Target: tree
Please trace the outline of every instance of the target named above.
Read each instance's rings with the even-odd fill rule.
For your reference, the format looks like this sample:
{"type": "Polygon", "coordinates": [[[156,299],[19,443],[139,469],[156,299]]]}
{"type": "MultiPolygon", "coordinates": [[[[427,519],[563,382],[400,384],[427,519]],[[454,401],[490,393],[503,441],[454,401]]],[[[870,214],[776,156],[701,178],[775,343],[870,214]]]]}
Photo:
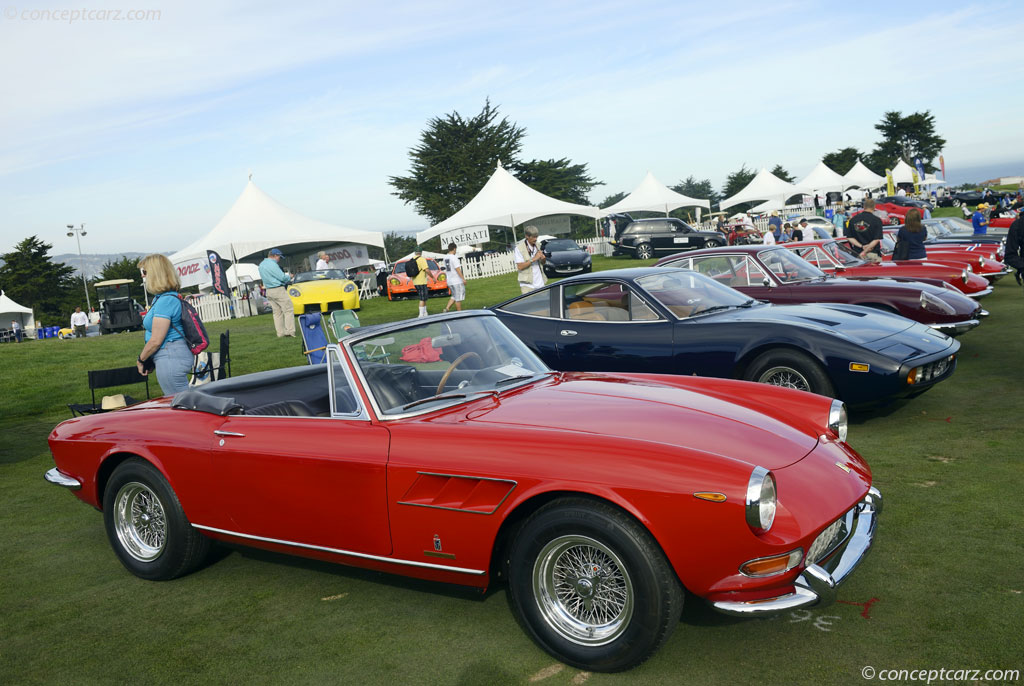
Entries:
{"type": "Polygon", "coordinates": [[[891,169],[901,158],[912,164],[915,157],[920,157],[927,173],[932,172],[938,168],[931,162],[941,153],[946,141],[935,133],[935,120],[929,110],[904,116],[898,111],[888,111],[874,128],[882,134],[883,139],[877,143],[871,155],[871,164],[876,170],[891,169]]]}
{"type": "Polygon", "coordinates": [[[389,176],[389,182],[395,190],[392,194],[415,207],[417,213],[435,224],[450,216],[467,204],[485,184],[500,160],[508,171],[516,172],[519,168],[519,155],[525,130],[504,118],[497,122],[498,111],[487,99],[480,113],[466,120],[457,112],[429,120],[427,128],[421,135],[420,144],[410,151],[411,171],[409,176],[389,176]]]}
{"type": "Polygon", "coordinates": [[[731,197],[744,188],[756,176],[756,172],[747,168],[744,163],[741,168],[728,176],[722,192],[723,199],[731,197]]]}
{"type": "Polygon", "coordinates": [[[716,204],[720,198],[714,189],[709,179],[704,179],[699,181],[691,175],[670,189],[674,191],[692,198],[703,199],[707,199],[712,205],[716,204]]]}
{"type": "Polygon", "coordinates": [[[4,264],[0,269],[0,282],[10,298],[21,304],[34,310],[38,320],[49,322],[61,321],[67,318],[74,307],[80,305],[84,294],[80,289],[81,284],[74,274],[74,268],[62,263],[54,263],[48,254],[53,246],[39,240],[35,235],[18,243],[12,252],[2,255],[4,264]]]}
{"type": "Polygon", "coordinates": [[[607,196],[604,200],[600,202],[598,206],[603,209],[611,206],[617,203],[629,195],[624,192],[619,192],[612,195],[607,196]]]}
{"type": "Polygon", "coordinates": [[[126,256],[122,256],[120,260],[105,262],[101,270],[100,276],[98,280],[128,279],[138,281],[140,277],[138,262],[138,258],[130,258],[126,256]]]}
{"type": "Polygon", "coordinates": [[[586,164],[571,164],[570,160],[564,158],[557,160],[535,160],[522,164],[520,170],[516,175],[518,179],[532,188],[544,194],[557,199],[578,204],[589,205],[589,193],[592,188],[603,183],[595,180],[587,174],[586,164]]]}
{"type": "Polygon", "coordinates": [[[793,183],[795,179],[788,171],[784,169],[781,165],[777,164],[771,171],[772,174],[784,181],[788,183],[793,183]]]}
{"type": "Polygon", "coordinates": [[[415,250],[417,245],[415,236],[404,235],[392,231],[384,235],[384,242],[388,258],[393,261],[415,250]]]}
{"type": "Polygon", "coordinates": [[[844,175],[849,172],[860,158],[865,156],[856,147],[846,147],[831,153],[826,154],[823,159],[824,164],[840,175],[844,175]]]}

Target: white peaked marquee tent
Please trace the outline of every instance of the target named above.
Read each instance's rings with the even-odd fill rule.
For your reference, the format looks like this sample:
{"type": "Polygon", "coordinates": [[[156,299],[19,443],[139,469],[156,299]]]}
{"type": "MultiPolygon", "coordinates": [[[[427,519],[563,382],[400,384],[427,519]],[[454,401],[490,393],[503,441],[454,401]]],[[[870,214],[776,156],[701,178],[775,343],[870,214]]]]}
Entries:
{"type": "Polygon", "coordinates": [[[316,249],[312,244],[354,243],[384,247],[382,233],[347,228],[312,219],[282,205],[260,190],[250,179],[245,189],[228,212],[209,233],[170,256],[170,261],[176,265],[198,259],[206,260],[206,250],[215,250],[225,260],[239,259],[267,251],[271,248],[307,244],[303,247],[316,249]]]}
{"type": "Polygon", "coordinates": [[[893,179],[894,183],[913,183],[913,176],[917,171],[902,159],[901,158],[892,170],[893,179]]]}
{"type": "Polygon", "coordinates": [[[947,183],[946,181],[939,179],[933,174],[926,174],[926,177],[919,182],[921,186],[922,185],[928,186],[931,185],[943,185],[947,183]]]}
{"type": "Polygon", "coordinates": [[[33,310],[17,303],[10,298],[2,291],[0,291],[0,328],[9,328],[12,320],[17,320],[23,330],[35,327],[33,310]]]}
{"type": "Polygon", "coordinates": [[[650,211],[663,212],[667,215],[671,211],[680,207],[698,206],[710,210],[710,202],[705,199],[697,199],[686,196],[669,189],[654,177],[649,170],[641,183],[627,196],[618,202],[602,211],[604,215],[637,211],[650,211]]]}
{"type": "Polygon", "coordinates": [[[419,244],[448,231],[472,226],[489,225],[511,227],[538,217],[563,214],[575,214],[598,219],[603,213],[596,207],[575,204],[551,198],[529,187],[503,168],[499,163],[489,180],[467,205],[451,216],[438,224],[417,234],[417,240],[419,244]]]}
{"type": "Polygon", "coordinates": [[[733,196],[718,203],[721,210],[743,203],[768,200],[776,200],[783,202],[791,196],[809,193],[811,189],[798,185],[791,184],[782,180],[770,172],[766,168],[762,168],[746,187],[733,196]]]}
{"type": "Polygon", "coordinates": [[[849,185],[842,176],[837,173],[827,166],[820,160],[813,170],[803,179],[796,184],[815,192],[841,192],[849,185]]]}
{"type": "Polygon", "coordinates": [[[844,177],[845,183],[847,188],[856,187],[867,189],[878,188],[885,184],[885,178],[873,172],[869,169],[858,159],[856,163],[844,177]]]}

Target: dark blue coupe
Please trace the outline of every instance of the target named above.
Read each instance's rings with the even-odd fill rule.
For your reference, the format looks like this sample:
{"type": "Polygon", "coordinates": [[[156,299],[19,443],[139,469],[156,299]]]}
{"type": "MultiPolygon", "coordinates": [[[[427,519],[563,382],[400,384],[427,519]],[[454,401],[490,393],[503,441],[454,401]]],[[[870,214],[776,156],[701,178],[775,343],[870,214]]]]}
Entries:
{"type": "Polygon", "coordinates": [[[492,307],[501,320],[552,368],[565,371],[647,372],[736,378],[796,388],[842,399],[851,406],[876,404],[894,398],[915,397],[954,373],[959,343],[941,332],[902,317],[860,306],[835,304],[771,305],[753,299],[696,272],[651,267],[610,271],[572,277],[492,307]]]}

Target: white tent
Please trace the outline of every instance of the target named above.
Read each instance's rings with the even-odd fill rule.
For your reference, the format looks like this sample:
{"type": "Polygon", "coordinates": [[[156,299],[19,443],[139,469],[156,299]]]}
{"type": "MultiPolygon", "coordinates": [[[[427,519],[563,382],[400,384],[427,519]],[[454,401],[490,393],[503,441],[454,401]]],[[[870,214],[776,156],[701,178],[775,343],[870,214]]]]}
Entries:
{"type": "Polygon", "coordinates": [[[274,248],[300,244],[319,244],[354,243],[384,247],[383,234],[347,228],[308,218],[282,205],[261,191],[250,179],[245,189],[228,212],[209,233],[170,256],[171,263],[178,264],[198,258],[206,259],[206,250],[216,250],[224,260],[239,259],[274,248]]]}
{"type": "Polygon", "coordinates": [[[913,183],[913,176],[917,171],[902,159],[901,158],[892,170],[893,181],[897,184],[902,183],[913,183]]]}
{"type": "MultiPolygon", "coordinates": [[[[445,254],[422,250],[422,256],[427,259],[431,259],[436,261],[443,260],[445,254]]],[[[413,258],[416,254],[415,251],[397,259],[396,262],[399,262],[413,258]]]]}
{"type": "Polygon", "coordinates": [[[815,192],[840,192],[848,185],[843,176],[839,175],[820,160],[813,170],[803,179],[796,184],[815,192]]]}
{"type": "Polygon", "coordinates": [[[733,196],[720,202],[719,205],[722,210],[743,203],[767,200],[778,200],[782,202],[793,195],[806,194],[811,190],[802,186],[791,184],[777,177],[766,169],[762,168],[746,187],[733,196]]]}
{"type": "Polygon", "coordinates": [[[538,217],[563,214],[574,214],[597,218],[602,215],[601,210],[595,207],[574,204],[549,197],[529,187],[504,169],[500,164],[478,194],[464,207],[450,217],[436,225],[417,234],[417,242],[421,244],[433,237],[452,230],[471,226],[490,225],[511,227],[538,217]]]}
{"type": "Polygon", "coordinates": [[[691,198],[676,192],[666,187],[648,171],[641,183],[626,197],[602,211],[604,215],[616,213],[626,213],[634,211],[650,211],[663,212],[667,215],[671,211],[680,207],[699,206],[710,210],[710,204],[708,200],[691,198]]]}
{"type": "Polygon", "coordinates": [[[17,303],[10,298],[0,289],[0,328],[9,328],[12,320],[17,320],[22,328],[23,331],[35,327],[33,310],[17,303]]]}
{"type": "Polygon", "coordinates": [[[945,185],[947,182],[943,180],[936,178],[934,174],[926,174],[926,178],[920,181],[920,185],[930,186],[931,185],[945,185]]]}
{"type": "Polygon", "coordinates": [[[878,188],[885,184],[885,177],[876,174],[869,169],[858,159],[855,164],[847,174],[843,177],[847,188],[856,187],[867,189],[878,188]]]}

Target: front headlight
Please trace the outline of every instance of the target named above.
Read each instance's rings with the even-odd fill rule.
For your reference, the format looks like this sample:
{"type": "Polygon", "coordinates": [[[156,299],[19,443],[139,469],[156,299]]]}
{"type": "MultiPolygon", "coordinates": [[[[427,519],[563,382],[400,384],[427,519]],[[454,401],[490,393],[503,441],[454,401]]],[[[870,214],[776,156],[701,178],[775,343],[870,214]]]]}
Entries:
{"type": "Polygon", "coordinates": [[[397,286],[401,285],[401,283],[400,279],[396,278],[392,278],[391,280],[390,278],[390,284],[393,286],[397,286]]]}
{"type": "Polygon", "coordinates": [[[356,289],[355,283],[349,282],[343,288],[343,292],[348,293],[354,292],[356,289]]]}
{"type": "Polygon", "coordinates": [[[300,297],[301,293],[299,289],[297,288],[291,288],[288,292],[291,297],[300,297]]]}
{"type": "Polygon", "coordinates": [[[776,511],[776,486],[773,474],[768,469],[758,466],[753,471],[748,482],[746,501],[746,520],[748,525],[755,534],[762,534],[768,532],[773,524],[776,511]]]}
{"type": "Polygon", "coordinates": [[[964,284],[968,283],[968,278],[969,268],[962,270],[962,277],[961,277],[964,284]]]}
{"type": "Polygon", "coordinates": [[[439,282],[446,282],[447,279],[446,274],[442,273],[440,274],[439,274],[436,280],[439,282]]]}
{"type": "Polygon", "coordinates": [[[920,297],[920,304],[921,308],[930,311],[947,315],[951,315],[955,314],[955,309],[943,300],[932,294],[922,291],[920,297]]]}
{"type": "Polygon", "coordinates": [[[828,421],[828,428],[841,442],[846,442],[848,434],[848,415],[846,407],[844,403],[838,399],[834,399],[831,404],[828,421]]]}

